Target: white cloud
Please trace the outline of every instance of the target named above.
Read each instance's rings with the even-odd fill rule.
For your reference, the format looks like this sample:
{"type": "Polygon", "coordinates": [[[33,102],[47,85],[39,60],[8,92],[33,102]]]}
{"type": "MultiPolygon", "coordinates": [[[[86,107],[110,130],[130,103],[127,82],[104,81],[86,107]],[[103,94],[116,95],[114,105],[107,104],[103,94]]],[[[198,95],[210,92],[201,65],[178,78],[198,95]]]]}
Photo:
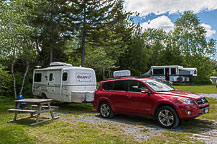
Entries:
{"type": "Polygon", "coordinates": [[[200,25],[203,26],[207,32],[206,35],[206,37],[212,37],[212,35],[216,33],[216,31],[212,29],[213,28],[209,25],[204,23],[200,25]]]}
{"type": "Polygon", "coordinates": [[[149,28],[162,29],[167,32],[168,32],[174,29],[174,25],[170,19],[166,16],[159,16],[161,17],[157,17],[156,19],[150,20],[152,21],[142,23],[141,25],[143,29],[143,30],[149,28]]]}
{"type": "MultiPolygon", "coordinates": [[[[150,21],[150,20],[147,22],[142,23],[141,26],[143,30],[143,31],[148,28],[161,29],[162,29],[166,32],[173,31],[174,29],[174,23],[172,23],[172,21],[166,16],[160,16],[156,18],[150,21]]],[[[216,31],[212,29],[213,28],[209,25],[204,23],[200,25],[203,26],[205,29],[207,33],[206,32],[206,37],[212,37],[212,35],[216,34],[216,31]]]]}
{"type": "Polygon", "coordinates": [[[171,14],[172,13],[183,12],[189,10],[193,11],[194,13],[198,13],[202,11],[203,10],[209,10],[209,11],[217,9],[217,0],[125,0],[125,7],[127,11],[139,12],[142,16],[145,16],[151,13],[157,14],[155,15],[162,14],[168,12],[171,14]]]}

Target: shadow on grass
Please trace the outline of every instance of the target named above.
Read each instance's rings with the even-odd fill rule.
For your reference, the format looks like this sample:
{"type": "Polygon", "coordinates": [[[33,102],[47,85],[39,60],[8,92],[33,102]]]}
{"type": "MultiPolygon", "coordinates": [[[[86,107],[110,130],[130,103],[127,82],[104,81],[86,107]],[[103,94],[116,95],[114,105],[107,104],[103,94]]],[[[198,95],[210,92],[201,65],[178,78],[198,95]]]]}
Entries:
{"type": "Polygon", "coordinates": [[[217,123],[214,121],[207,120],[203,119],[190,119],[192,120],[184,121],[183,121],[181,125],[183,128],[184,132],[195,133],[200,133],[207,132],[212,130],[217,129],[217,123]]]}
{"type": "Polygon", "coordinates": [[[165,130],[179,132],[196,133],[207,132],[212,130],[217,129],[217,123],[213,121],[200,119],[192,119],[187,121],[183,121],[179,126],[173,129],[166,129],[159,126],[156,121],[151,118],[137,116],[125,115],[117,115],[114,117],[110,119],[107,119],[103,118],[99,115],[95,116],[97,117],[104,120],[109,121],[117,122],[125,124],[136,125],[144,125],[144,127],[153,129],[154,130],[165,130]]]}
{"type": "Polygon", "coordinates": [[[31,118],[27,118],[19,120],[12,122],[9,123],[15,123],[19,125],[23,125],[31,127],[36,127],[40,126],[41,127],[48,124],[53,122],[54,121],[56,120],[49,120],[47,119],[50,119],[50,117],[48,117],[40,116],[40,118],[39,122],[44,120],[48,120],[49,121],[44,122],[36,125],[32,126],[29,125],[36,122],[36,117],[31,118]]]}
{"type": "Polygon", "coordinates": [[[126,115],[118,114],[120,115],[115,115],[114,117],[109,119],[103,118],[99,115],[95,116],[103,120],[109,121],[111,122],[115,122],[131,125],[143,126],[147,128],[159,130],[167,130],[163,128],[159,126],[158,126],[157,122],[151,118],[147,117],[137,116],[130,115],[126,115]]]}
{"type": "Polygon", "coordinates": [[[65,113],[77,115],[87,114],[91,114],[93,113],[92,111],[93,107],[91,103],[55,103],[52,105],[59,106],[59,109],[55,112],[64,113],[65,113]]]}
{"type": "MultiPolygon", "coordinates": [[[[59,106],[59,110],[57,112],[69,114],[78,115],[93,114],[97,117],[103,120],[117,122],[125,124],[136,125],[144,125],[145,127],[154,129],[159,130],[169,130],[158,126],[157,122],[150,118],[138,116],[126,115],[115,115],[113,118],[109,119],[105,119],[95,112],[92,112],[93,107],[91,103],[73,103],[69,104],[63,103],[56,103],[53,105],[55,105],[59,106]]],[[[208,120],[196,119],[190,119],[192,120],[185,121],[181,123],[178,127],[174,129],[169,129],[172,131],[183,132],[198,133],[201,131],[208,131],[214,129],[216,129],[214,125],[214,122],[208,120]]]]}

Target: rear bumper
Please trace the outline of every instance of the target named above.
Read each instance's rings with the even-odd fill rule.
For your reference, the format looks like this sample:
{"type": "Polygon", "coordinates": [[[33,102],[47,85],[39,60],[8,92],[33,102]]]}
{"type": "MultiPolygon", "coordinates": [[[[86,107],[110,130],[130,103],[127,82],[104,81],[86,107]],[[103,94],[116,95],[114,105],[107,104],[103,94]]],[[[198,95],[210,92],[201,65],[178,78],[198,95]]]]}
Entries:
{"type": "Polygon", "coordinates": [[[209,111],[209,103],[204,103],[206,104],[198,105],[188,105],[184,104],[186,105],[183,104],[178,106],[178,111],[180,119],[191,119],[199,116],[208,112],[206,111],[209,111]]]}
{"type": "Polygon", "coordinates": [[[71,92],[71,102],[79,102],[77,103],[86,102],[90,102],[94,101],[94,92],[71,92]]]}

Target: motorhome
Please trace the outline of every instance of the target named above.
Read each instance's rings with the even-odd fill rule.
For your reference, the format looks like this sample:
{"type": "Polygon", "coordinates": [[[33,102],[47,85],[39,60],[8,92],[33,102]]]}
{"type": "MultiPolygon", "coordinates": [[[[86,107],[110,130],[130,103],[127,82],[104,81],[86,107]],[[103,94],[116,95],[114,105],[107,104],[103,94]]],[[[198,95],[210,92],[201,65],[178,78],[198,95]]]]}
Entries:
{"type": "Polygon", "coordinates": [[[159,79],[164,81],[164,80],[173,82],[180,81],[190,81],[192,77],[196,77],[197,75],[197,68],[183,68],[183,66],[175,65],[170,65],[166,66],[151,66],[150,70],[142,76],[146,77],[149,76],[152,78],[159,79]]]}
{"type": "Polygon", "coordinates": [[[44,98],[50,98],[56,100],[54,101],[67,102],[79,102],[77,103],[86,102],[92,102],[94,99],[94,94],[96,87],[96,79],[95,72],[94,70],[90,68],[80,67],[75,67],[70,64],[59,62],[52,62],[48,68],[42,68],[38,67],[34,70],[33,75],[33,82],[32,91],[34,96],[44,98]]]}

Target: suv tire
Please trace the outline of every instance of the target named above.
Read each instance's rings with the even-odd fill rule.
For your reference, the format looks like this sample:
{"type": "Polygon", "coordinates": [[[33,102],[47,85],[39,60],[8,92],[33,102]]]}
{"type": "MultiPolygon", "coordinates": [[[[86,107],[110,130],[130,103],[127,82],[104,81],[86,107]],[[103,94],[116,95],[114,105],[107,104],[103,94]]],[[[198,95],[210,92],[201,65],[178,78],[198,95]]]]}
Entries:
{"type": "Polygon", "coordinates": [[[174,128],[178,126],[180,121],[179,117],[178,116],[176,111],[170,106],[162,106],[164,107],[160,107],[157,112],[156,117],[158,123],[161,127],[171,129],[169,128],[174,128]]]}
{"type": "Polygon", "coordinates": [[[107,102],[102,102],[100,105],[99,109],[100,115],[104,118],[111,118],[115,115],[114,114],[110,106],[107,102]]]}

